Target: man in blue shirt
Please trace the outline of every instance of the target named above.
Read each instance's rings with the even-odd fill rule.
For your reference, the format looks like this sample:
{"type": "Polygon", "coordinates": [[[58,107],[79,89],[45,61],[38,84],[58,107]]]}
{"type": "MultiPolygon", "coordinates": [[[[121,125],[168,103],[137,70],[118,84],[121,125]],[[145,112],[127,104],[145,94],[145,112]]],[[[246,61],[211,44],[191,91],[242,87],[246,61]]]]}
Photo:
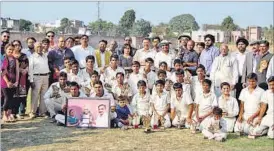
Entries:
{"type": "Polygon", "coordinates": [[[206,71],[206,74],[208,77],[211,71],[211,67],[215,58],[218,56],[219,56],[220,52],[218,48],[214,46],[215,41],[215,37],[213,35],[209,34],[208,34],[204,36],[205,45],[205,49],[202,52],[199,59],[199,64],[201,64],[205,67],[206,71]]]}

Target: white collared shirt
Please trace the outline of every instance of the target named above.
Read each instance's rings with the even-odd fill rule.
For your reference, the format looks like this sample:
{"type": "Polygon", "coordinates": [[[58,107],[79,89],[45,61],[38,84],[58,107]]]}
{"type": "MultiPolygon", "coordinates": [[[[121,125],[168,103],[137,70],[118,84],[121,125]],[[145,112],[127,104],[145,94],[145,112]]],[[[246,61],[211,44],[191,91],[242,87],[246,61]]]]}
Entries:
{"type": "Polygon", "coordinates": [[[151,99],[151,104],[152,102],[154,106],[156,111],[159,112],[163,112],[165,111],[168,104],[170,104],[170,97],[169,93],[163,91],[160,97],[156,92],[156,94],[152,94],[151,99]]]}
{"type": "Polygon", "coordinates": [[[137,85],[138,81],[143,80],[147,83],[147,80],[145,79],[143,74],[139,72],[138,74],[132,73],[130,74],[128,80],[127,79],[128,83],[132,89],[133,95],[137,93],[138,92],[138,88],[137,85]]]}
{"type": "MultiPolygon", "coordinates": [[[[146,77],[148,86],[148,89],[152,89],[154,84],[155,84],[157,78],[157,74],[153,71],[152,70],[148,73],[147,73],[146,77]]],[[[140,69],[140,73],[142,74],[145,74],[144,67],[141,71],[140,69]]]]}
{"type": "Polygon", "coordinates": [[[109,118],[107,114],[108,113],[104,113],[102,116],[98,115],[95,121],[96,125],[96,127],[107,127],[108,125],[109,118]]]}
{"type": "Polygon", "coordinates": [[[248,53],[247,49],[244,53],[238,52],[240,51],[235,52],[235,54],[234,54],[238,62],[238,71],[240,76],[242,76],[244,61],[245,63],[246,54],[248,53]]]}
{"type": "Polygon", "coordinates": [[[189,110],[188,105],[192,104],[194,103],[191,97],[188,96],[190,95],[186,95],[182,94],[182,96],[180,100],[178,100],[175,93],[172,93],[171,96],[171,109],[176,109],[176,111],[180,111],[181,113],[181,117],[186,117],[188,116],[188,112],[189,110]]]}
{"type": "Polygon", "coordinates": [[[207,93],[209,94],[204,94],[204,93],[197,95],[195,99],[195,103],[199,105],[199,116],[202,116],[209,113],[211,110],[212,112],[213,106],[213,101],[217,99],[215,94],[211,92],[207,93]]]}
{"type": "Polygon", "coordinates": [[[115,69],[114,69],[109,66],[110,67],[107,67],[103,75],[100,79],[102,79],[100,80],[105,82],[103,83],[107,83],[110,84],[112,87],[116,82],[116,75],[118,72],[122,72],[125,76],[125,71],[122,67],[118,67],[115,69]]]}
{"type": "MultiPolygon", "coordinates": [[[[128,86],[127,90],[123,90],[119,87],[117,83],[116,84],[115,83],[113,87],[112,85],[112,93],[118,96],[120,96],[122,94],[127,95],[125,96],[131,97],[133,95],[131,87],[127,84],[128,86]]],[[[125,82],[124,85],[122,86],[125,86],[125,82]]]]}
{"type": "Polygon", "coordinates": [[[172,66],[173,62],[173,59],[176,57],[174,56],[170,53],[166,54],[161,51],[162,52],[158,52],[155,57],[154,66],[157,68],[159,68],[159,63],[164,62],[162,61],[166,62],[168,67],[170,68],[174,67],[172,66]]]}
{"type": "Polygon", "coordinates": [[[245,120],[251,116],[256,112],[257,112],[260,107],[261,97],[262,99],[263,94],[265,91],[261,88],[258,85],[252,93],[249,92],[248,87],[243,89],[240,94],[239,99],[240,100],[244,103],[244,113],[243,115],[245,120]]]}
{"type": "Polygon", "coordinates": [[[236,98],[230,96],[228,99],[229,100],[226,100],[222,97],[224,96],[220,96],[218,99],[214,100],[213,105],[213,106],[217,106],[223,110],[223,112],[227,112],[228,114],[227,118],[228,117],[236,117],[238,115],[239,111],[239,106],[237,101],[236,98]]]}
{"type": "Polygon", "coordinates": [[[149,114],[150,104],[150,95],[147,91],[146,93],[142,98],[141,95],[138,93],[136,93],[133,98],[131,103],[132,111],[133,113],[137,113],[139,115],[145,115],[149,114]]]}
{"type": "Polygon", "coordinates": [[[35,52],[35,53],[32,54],[29,58],[29,70],[28,75],[29,73],[29,78],[30,82],[33,82],[33,78],[34,74],[45,74],[50,72],[48,63],[48,59],[47,54],[42,54],[42,56],[41,56],[35,52]]]}
{"type": "Polygon", "coordinates": [[[273,110],[274,106],[274,93],[270,90],[268,90],[264,92],[262,96],[261,102],[266,103],[264,104],[268,104],[268,106],[267,115],[274,116],[273,114],[274,112],[274,108],[273,110]]]}
{"type": "MultiPolygon", "coordinates": [[[[203,93],[202,82],[199,81],[198,76],[193,76],[191,82],[191,95],[194,100],[195,100],[195,99],[198,94],[202,94],[203,93]]],[[[214,87],[212,84],[211,87],[210,91],[213,92],[214,92],[214,87]]],[[[205,77],[205,79],[208,79],[208,77],[205,77]]]]}
{"type": "Polygon", "coordinates": [[[133,58],[133,61],[138,61],[140,63],[145,61],[145,59],[149,58],[149,57],[153,59],[154,60],[156,52],[150,49],[145,51],[143,47],[142,49],[137,50],[133,58]]]}
{"type": "MultiPolygon", "coordinates": [[[[79,63],[79,67],[82,68],[86,67],[86,57],[89,55],[93,55],[94,51],[94,50],[95,49],[90,46],[86,47],[88,48],[84,48],[80,45],[78,45],[71,48],[71,49],[73,52],[75,56],[75,58],[79,63]]],[[[95,61],[94,65],[96,69],[98,67],[97,62],[95,57],[95,61]]]]}
{"type": "Polygon", "coordinates": [[[73,81],[77,82],[81,87],[83,83],[83,79],[80,77],[82,77],[81,74],[80,69],[77,74],[76,76],[75,74],[71,72],[67,74],[68,78],[68,81],[73,82],[73,81]]]}

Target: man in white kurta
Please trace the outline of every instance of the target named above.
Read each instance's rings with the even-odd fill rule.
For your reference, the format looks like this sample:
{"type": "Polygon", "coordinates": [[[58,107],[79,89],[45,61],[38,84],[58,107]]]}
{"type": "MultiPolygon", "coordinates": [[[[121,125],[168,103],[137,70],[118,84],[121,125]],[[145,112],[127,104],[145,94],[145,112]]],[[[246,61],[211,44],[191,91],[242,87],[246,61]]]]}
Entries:
{"type": "Polygon", "coordinates": [[[228,82],[231,86],[231,90],[232,90],[231,94],[234,98],[235,96],[235,85],[238,81],[239,74],[238,71],[238,63],[235,57],[234,57],[227,53],[229,52],[228,47],[226,44],[222,44],[221,47],[221,52],[220,56],[216,57],[214,61],[213,60],[212,68],[210,74],[210,79],[212,80],[214,87],[216,96],[218,97],[221,95],[220,84],[223,82],[228,82]]]}
{"type": "Polygon", "coordinates": [[[264,93],[261,100],[262,105],[261,106],[261,110],[260,114],[258,118],[258,124],[260,124],[259,129],[256,130],[256,134],[264,135],[267,134],[269,138],[274,138],[274,101],[274,76],[271,76],[268,81],[269,89],[266,91],[264,93]],[[265,116],[264,117],[262,116],[266,113],[265,112],[268,105],[268,109],[265,116]]]}
{"type": "Polygon", "coordinates": [[[258,114],[259,114],[260,109],[260,105],[263,93],[265,91],[258,86],[257,85],[257,75],[254,73],[252,73],[247,76],[249,86],[241,91],[239,99],[241,102],[239,117],[238,118],[234,128],[234,131],[238,133],[242,133],[249,134],[251,125],[253,125],[256,123],[258,114]]]}

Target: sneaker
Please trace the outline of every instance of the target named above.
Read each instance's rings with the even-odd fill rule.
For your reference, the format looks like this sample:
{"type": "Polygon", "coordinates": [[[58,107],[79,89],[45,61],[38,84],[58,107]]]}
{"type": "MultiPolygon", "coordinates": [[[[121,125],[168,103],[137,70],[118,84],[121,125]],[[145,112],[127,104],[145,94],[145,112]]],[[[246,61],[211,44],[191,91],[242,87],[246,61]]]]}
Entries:
{"type": "Polygon", "coordinates": [[[202,138],[207,139],[209,138],[205,136],[202,138]]]}
{"type": "Polygon", "coordinates": [[[37,116],[35,114],[31,113],[29,115],[30,119],[33,119],[37,116]]]}
{"type": "Polygon", "coordinates": [[[24,119],[24,117],[22,115],[18,114],[16,116],[18,120],[24,119]]]}

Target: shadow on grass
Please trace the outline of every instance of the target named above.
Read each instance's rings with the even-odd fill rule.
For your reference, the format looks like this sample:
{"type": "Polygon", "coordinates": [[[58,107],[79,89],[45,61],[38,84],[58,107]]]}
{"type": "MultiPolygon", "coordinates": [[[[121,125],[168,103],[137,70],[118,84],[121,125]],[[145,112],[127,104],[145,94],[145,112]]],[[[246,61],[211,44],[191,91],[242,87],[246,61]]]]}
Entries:
{"type": "Polygon", "coordinates": [[[56,124],[50,123],[49,124],[49,120],[43,119],[36,119],[33,121],[28,121],[15,123],[7,124],[4,125],[4,129],[1,130],[1,141],[2,143],[1,150],[5,151],[17,148],[22,148],[32,146],[36,146],[59,143],[72,143],[77,141],[77,139],[73,141],[73,137],[86,136],[96,134],[100,133],[99,132],[95,132],[91,129],[87,129],[81,130],[83,129],[70,128],[62,126],[56,126],[56,124]]]}

